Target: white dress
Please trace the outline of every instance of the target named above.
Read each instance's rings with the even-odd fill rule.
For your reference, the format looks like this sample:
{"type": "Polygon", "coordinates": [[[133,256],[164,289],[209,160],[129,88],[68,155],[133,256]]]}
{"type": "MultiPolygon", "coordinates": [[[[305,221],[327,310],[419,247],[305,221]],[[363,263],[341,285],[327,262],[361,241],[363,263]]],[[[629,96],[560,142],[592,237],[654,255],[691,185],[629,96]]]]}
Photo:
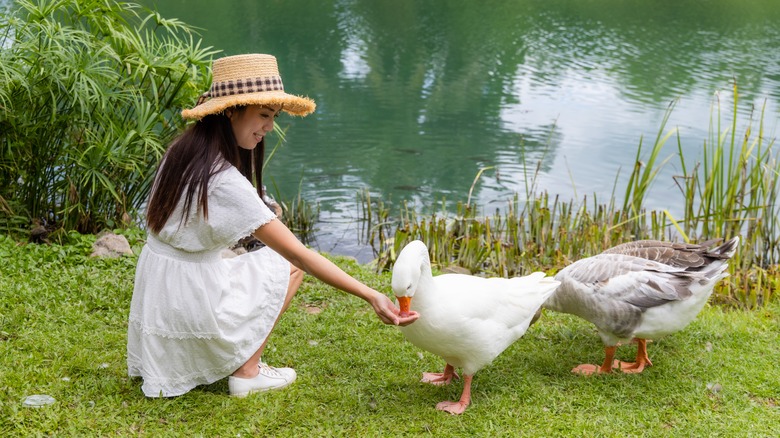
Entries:
{"type": "Polygon", "coordinates": [[[208,220],[196,213],[193,205],[188,221],[180,225],[184,199],[159,234],[150,233],[138,261],[128,327],[127,362],[129,375],[143,377],[142,390],[147,397],[167,397],[181,395],[199,385],[212,383],[229,375],[250,358],[264,342],[281,311],[289,281],[290,265],[285,259],[268,247],[228,259],[221,258],[221,251],[275,218],[274,214],[261,200],[252,184],[234,167],[230,167],[211,178],[208,191],[208,220]]]}

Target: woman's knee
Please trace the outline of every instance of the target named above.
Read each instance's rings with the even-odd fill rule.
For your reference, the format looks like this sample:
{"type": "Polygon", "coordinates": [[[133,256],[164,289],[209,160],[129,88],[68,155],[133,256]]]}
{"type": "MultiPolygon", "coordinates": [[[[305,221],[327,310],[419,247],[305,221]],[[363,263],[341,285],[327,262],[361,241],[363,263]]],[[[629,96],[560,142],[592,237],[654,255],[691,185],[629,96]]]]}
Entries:
{"type": "Polygon", "coordinates": [[[290,270],[289,291],[293,294],[296,292],[302,281],[304,277],[304,271],[298,268],[293,265],[292,264],[290,270]]]}
{"type": "Polygon", "coordinates": [[[304,276],[304,271],[293,265],[291,265],[290,275],[291,279],[291,281],[294,281],[301,282],[304,276]]]}

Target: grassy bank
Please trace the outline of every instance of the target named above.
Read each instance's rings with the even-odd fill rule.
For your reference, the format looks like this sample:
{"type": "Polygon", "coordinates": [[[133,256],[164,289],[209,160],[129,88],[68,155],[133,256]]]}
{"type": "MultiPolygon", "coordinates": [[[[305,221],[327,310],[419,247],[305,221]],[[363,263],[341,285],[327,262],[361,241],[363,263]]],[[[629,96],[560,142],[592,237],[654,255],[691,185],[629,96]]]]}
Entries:
{"type": "MultiPolygon", "coordinates": [[[[418,383],[421,372],[441,370],[441,360],[406,343],[398,330],[381,325],[365,303],[308,278],[271,340],[265,359],[273,365],[296,367],[300,379],[286,390],[237,400],[228,396],[226,379],[174,399],[148,400],[140,393],[140,381],[127,378],[125,360],[126,324],[136,258],[94,259],[87,257],[93,237],[85,236],[68,246],[22,245],[0,236],[0,387],[0,435],[7,436],[371,436],[775,436],[780,435],[780,382],[776,374],[777,346],[780,342],[780,307],[776,302],[751,312],[709,306],[688,329],[649,345],[654,366],[641,375],[584,378],[568,372],[576,363],[601,361],[602,346],[592,327],[577,318],[549,312],[519,341],[475,377],[473,404],[462,417],[454,417],[434,410],[436,402],[459,396],[460,384],[439,388],[418,383]],[[42,408],[24,408],[22,400],[31,394],[49,394],[57,402],[42,408]]],[[[389,293],[390,273],[378,274],[345,258],[333,261],[368,284],[389,293]]],[[[622,360],[634,356],[631,346],[618,350],[622,360]]],[[[129,235],[137,251],[139,233],[129,235]]]]}

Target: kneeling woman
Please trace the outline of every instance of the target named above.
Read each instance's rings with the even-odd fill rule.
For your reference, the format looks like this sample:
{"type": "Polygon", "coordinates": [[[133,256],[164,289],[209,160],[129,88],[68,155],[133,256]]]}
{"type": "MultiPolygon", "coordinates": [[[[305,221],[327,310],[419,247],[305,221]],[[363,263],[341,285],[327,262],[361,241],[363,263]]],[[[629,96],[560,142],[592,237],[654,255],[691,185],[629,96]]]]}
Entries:
{"type": "Polygon", "coordinates": [[[168,148],[158,169],[147,209],[148,238],[138,261],[129,319],[127,357],[129,375],[143,377],[142,392],[149,397],[181,395],[199,385],[212,383],[229,375],[230,395],[243,396],[253,392],[282,388],[296,380],[293,368],[273,368],[260,360],[270,332],[292,299],[306,271],[326,283],[368,301],[384,324],[406,325],[415,321],[417,314],[401,317],[398,309],[388,297],[354,279],[319,254],[303,246],[263,201],[262,171],[264,136],[273,129],[274,121],[281,111],[304,117],[316,108],[311,99],[284,93],[275,57],[268,55],[252,54],[227,57],[213,61],[213,84],[194,108],[181,112],[184,118],[197,120],[168,148]],[[225,260],[220,252],[251,233],[267,247],[225,260]]]}

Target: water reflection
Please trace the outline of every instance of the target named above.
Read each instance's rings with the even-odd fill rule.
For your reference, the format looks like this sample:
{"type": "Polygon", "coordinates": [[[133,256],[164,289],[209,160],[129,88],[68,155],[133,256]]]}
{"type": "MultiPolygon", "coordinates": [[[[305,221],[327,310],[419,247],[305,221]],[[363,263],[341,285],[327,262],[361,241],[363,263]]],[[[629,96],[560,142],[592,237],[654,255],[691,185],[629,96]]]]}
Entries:
{"type": "MultiPolygon", "coordinates": [[[[776,0],[646,1],[585,0],[553,2],[538,0],[500,2],[383,0],[279,1],[223,1],[218,9],[206,0],[167,0],[158,4],[161,13],[203,28],[204,42],[232,54],[257,51],[277,54],[285,85],[292,93],[307,94],[319,103],[316,114],[305,119],[279,119],[288,126],[288,142],[274,158],[269,171],[287,199],[295,196],[300,186],[307,201],[320,202],[323,222],[319,246],[330,251],[355,254],[353,227],[357,193],[365,189],[391,203],[410,200],[423,211],[465,200],[476,175],[483,167],[495,167],[483,174],[472,196],[490,211],[517,192],[524,193],[528,172],[541,162],[540,188],[567,198],[595,194],[604,200],[611,195],[618,175],[626,177],[641,137],[650,144],[671,101],[677,102],[669,127],[678,127],[685,154],[695,161],[707,133],[713,103],[719,95],[725,108],[729,108],[731,83],[738,81],[741,97],[740,113],[746,122],[752,107],[768,106],[765,124],[774,136],[780,99],[780,5],[776,0]]],[[[680,171],[671,165],[663,171],[647,202],[650,207],[674,205],[672,175],[680,171]]],[[[676,153],[676,144],[669,145],[666,156],[676,153]]]]}

